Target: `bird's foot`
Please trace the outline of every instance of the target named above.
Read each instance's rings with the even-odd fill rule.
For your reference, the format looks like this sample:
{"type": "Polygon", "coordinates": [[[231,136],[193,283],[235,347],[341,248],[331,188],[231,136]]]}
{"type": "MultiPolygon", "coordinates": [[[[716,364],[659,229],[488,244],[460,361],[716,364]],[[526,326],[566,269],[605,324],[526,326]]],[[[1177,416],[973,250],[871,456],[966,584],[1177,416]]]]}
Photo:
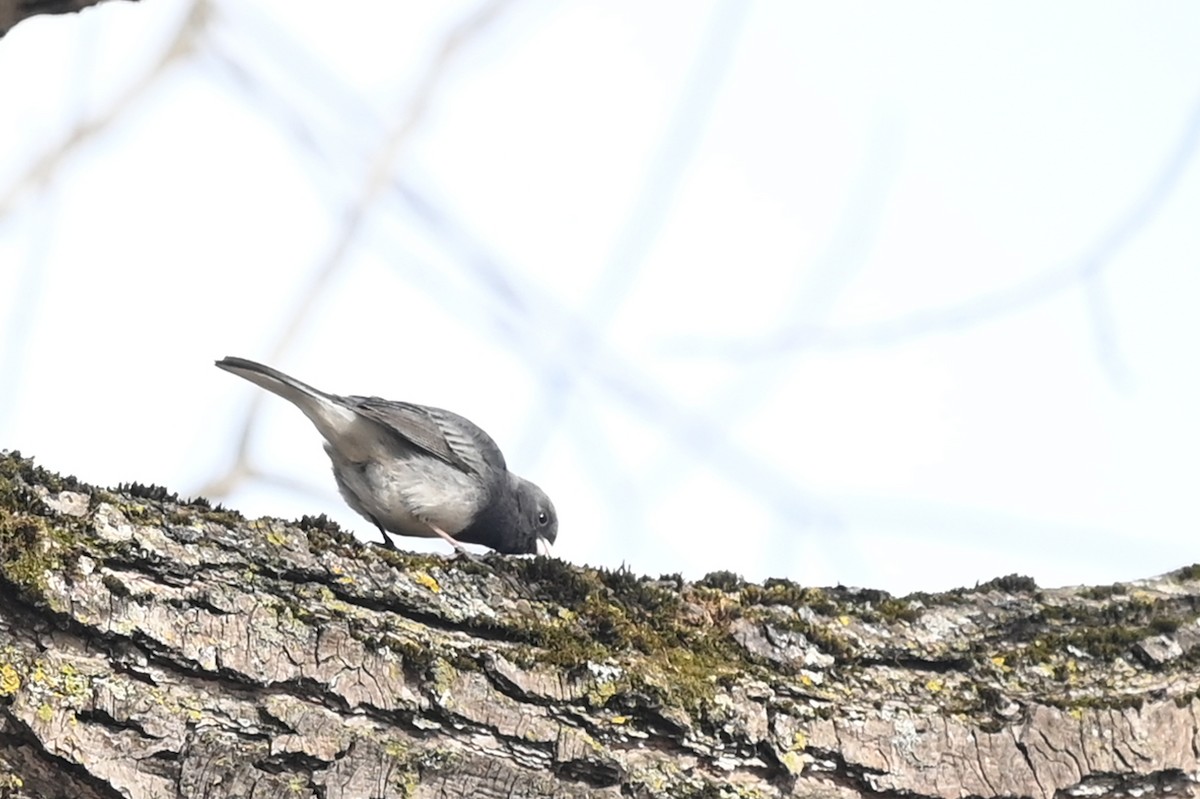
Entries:
{"type": "Polygon", "coordinates": [[[377,527],[382,538],[382,542],[381,545],[390,550],[398,550],[395,544],[382,526],[377,523],[377,527]]]}

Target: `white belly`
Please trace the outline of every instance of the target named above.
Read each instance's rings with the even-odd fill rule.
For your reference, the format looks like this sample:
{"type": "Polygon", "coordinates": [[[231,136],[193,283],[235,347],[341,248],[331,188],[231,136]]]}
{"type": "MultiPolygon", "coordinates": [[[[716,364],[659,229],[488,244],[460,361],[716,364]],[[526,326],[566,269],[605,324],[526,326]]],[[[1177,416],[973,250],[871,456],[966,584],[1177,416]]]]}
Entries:
{"type": "Polygon", "coordinates": [[[437,459],[423,456],[391,459],[360,464],[347,463],[330,453],[339,487],[345,499],[357,511],[382,525],[387,530],[403,535],[429,537],[436,535],[429,525],[434,525],[453,536],[469,525],[486,499],[486,492],[473,477],[437,459]]]}

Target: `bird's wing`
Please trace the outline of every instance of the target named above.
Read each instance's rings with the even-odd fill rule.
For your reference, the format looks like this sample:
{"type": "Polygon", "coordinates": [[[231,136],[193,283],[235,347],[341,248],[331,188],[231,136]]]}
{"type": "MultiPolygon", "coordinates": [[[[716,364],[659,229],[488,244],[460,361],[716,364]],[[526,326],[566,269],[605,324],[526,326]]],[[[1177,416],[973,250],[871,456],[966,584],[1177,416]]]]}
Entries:
{"type": "Polygon", "coordinates": [[[362,416],[392,430],[416,447],[462,470],[480,475],[507,468],[503,455],[489,435],[470,421],[454,413],[437,408],[370,397],[351,396],[343,398],[349,407],[362,416]]]}

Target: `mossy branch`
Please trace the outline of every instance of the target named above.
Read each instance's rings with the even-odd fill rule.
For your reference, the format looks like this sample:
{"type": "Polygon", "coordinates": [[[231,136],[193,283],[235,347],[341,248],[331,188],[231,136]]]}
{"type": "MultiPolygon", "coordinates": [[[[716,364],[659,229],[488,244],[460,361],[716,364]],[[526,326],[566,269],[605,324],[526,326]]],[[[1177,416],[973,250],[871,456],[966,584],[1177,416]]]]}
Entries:
{"type": "Polygon", "coordinates": [[[15,453],[0,456],[0,796],[151,797],[201,796],[390,797],[479,795],[685,797],[903,794],[928,797],[1103,795],[1185,792],[1196,772],[1200,567],[1121,586],[1047,590],[1015,575],[969,589],[896,598],[882,591],[803,587],[782,579],[755,585],[723,572],[696,581],[576,567],[558,560],[489,557],[482,563],[390,551],[361,543],[323,518],[255,519],[141,484],[101,490],[45,471],[15,453]]]}

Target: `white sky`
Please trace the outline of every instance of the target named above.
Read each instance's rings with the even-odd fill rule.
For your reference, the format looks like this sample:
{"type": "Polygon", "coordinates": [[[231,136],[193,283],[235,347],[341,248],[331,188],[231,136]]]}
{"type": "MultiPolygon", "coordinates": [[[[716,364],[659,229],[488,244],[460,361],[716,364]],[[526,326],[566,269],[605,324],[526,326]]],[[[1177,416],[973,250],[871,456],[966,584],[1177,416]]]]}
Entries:
{"type": "MultiPolygon", "coordinates": [[[[560,510],[559,554],[572,561],[695,577],[716,569],[893,590],[940,589],[1017,571],[1050,585],[1143,577],[1199,560],[1200,343],[1200,4],[1071,3],[513,2],[441,55],[447,35],[480,7],[470,3],[341,4],[271,0],[213,3],[193,40],[166,69],[152,71],[191,7],[183,0],[155,0],[26,21],[0,41],[0,370],[0,444],[94,483],[157,482],[191,494],[227,472],[255,388],[211,366],[227,353],[268,361],[324,389],[442,405],[474,419],[497,438],[513,469],[545,487],[560,510]],[[153,74],[106,126],[28,181],[35,163],[153,74]],[[283,338],[365,195],[366,214],[293,335],[283,338]],[[375,195],[364,192],[376,172],[389,178],[375,195]]],[[[270,396],[258,407],[250,461],[270,479],[246,479],[220,500],[253,515],[327,514],[368,539],[376,534],[338,499],[317,434],[298,411],[270,396]]]]}

